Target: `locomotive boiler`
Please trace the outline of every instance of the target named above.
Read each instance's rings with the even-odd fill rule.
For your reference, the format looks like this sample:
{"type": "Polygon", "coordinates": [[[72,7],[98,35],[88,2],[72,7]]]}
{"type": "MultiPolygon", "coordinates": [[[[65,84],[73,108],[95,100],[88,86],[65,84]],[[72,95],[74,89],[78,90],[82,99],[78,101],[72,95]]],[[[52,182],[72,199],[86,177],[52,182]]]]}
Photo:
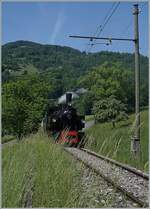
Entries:
{"type": "Polygon", "coordinates": [[[72,93],[67,92],[65,96],[66,96],[66,98],[64,103],[57,104],[56,106],[49,107],[47,110],[46,115],[43,122],[44,122],[44,128],[47,134],[54,139],[55,143],[62,144],[66,146],[77,147],[77,146],[82,147],[84,146],[84,132],[81,130],[84,128],[85,124],[84,120],[84,116],[79,115],[77,114],[77,110],[72,105],[72,93]]]}

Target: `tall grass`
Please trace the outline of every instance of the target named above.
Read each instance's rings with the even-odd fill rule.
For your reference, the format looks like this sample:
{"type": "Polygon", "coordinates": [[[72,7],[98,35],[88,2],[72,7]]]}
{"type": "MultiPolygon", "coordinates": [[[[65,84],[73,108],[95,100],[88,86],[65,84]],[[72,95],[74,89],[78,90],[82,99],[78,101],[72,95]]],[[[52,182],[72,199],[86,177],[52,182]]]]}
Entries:
{"type": "Polygon", "coordinates": [[[131,138],[133,130],[134,116],[135,115],[131,115],[128,121],[124,122],[121,122],[117,124],[116,128],[113,128],[111,123],[107,123],[97,124],[92,127],[88,130],[87,131],[88,138],[88,142],[86,145],[86,147],[99,153],[114,159],[130,165],[146,171],[148,171],[148,111],[144,110],[141,114],[141,158],[137,159],[134,159],[132,154],[130,151],[131,138]]]}
{"type": "Polygon", "coordinates": [[[79,191],[74,189],[79,180],[80,172],[76,170],[75,163],[72,158],[68,158],[68,154],[63,151],[60,146],[55,145],[50,142],[47,138],[39,135],[30,137],[28,140],[25,140],[12,146],[4,147],[2,151],[2,207],[25,207],[29,192],[32,197],[32,207],[75,207],[78,201],[77,200],[79,196],[79,191]]]}
{"type": "Polygon", "coordinates": [[[4,136],[0,139],[2,139],[1,142],[2,144],[10,141],[15,140],[15,136],[7,135],[4,136]]]}
{"type": "Polygon", "coordinates": [[[94,119],[94,115],[86,115],[85,117],[85,121],[95,120],[94,119]]]}

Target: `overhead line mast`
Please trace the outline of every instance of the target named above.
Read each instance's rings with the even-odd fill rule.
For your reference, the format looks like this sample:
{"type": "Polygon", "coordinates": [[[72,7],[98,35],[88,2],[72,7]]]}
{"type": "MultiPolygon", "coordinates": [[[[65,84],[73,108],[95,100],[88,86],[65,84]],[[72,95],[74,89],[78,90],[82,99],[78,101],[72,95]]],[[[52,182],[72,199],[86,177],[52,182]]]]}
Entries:
{"type": "Polygon", "coordinates": [[[134,42],[135,48],[135,128],[134,135],[131,142],[131,150],[134,154],[135,157],[139,157],[140,155],[140,92],[139,88],[140,82],[140,63],[139,44],[139,36],[138,17],[139,12],[138,5],[138,4],[134,4],[134,9],[133,13],[134,17],[134,39],[130,38],[119,38],[105,37],[87,36],[81,36],[73,35],[68,37],[74,38],[89,39],[90,41],[97,40],[109,40],[110,42],[113,41],[129,41],[134,42]]]}

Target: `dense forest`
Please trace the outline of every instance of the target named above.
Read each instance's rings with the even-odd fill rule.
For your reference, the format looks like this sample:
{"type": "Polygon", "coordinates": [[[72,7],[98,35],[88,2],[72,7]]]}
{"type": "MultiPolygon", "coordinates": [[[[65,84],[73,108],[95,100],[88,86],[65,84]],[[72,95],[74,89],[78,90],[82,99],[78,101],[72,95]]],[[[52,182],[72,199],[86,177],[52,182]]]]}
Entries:
{"type": "MultiPolygon", "coordinates": [[[[101,99],[106,103],[108,98],[112,96],[118,104],[126,105],[128,113],[134,111],[134,54],[124,53],[118,53],[103,51],[96,53],[89,53],[81,52],[72,48],[52,45],[44,45],[27,41],[18,41],[2,45],[2,79],[3,83],[2,88],[2,109],[3,130],[6,130],[12,133],[16,133],[19,138],[27,133],[37,129],[40,122],[43,116],[47,103],[57,98],[65,92],[70,90],[75,91],[80,88],[86,88],[87,92],[78,99],[74,104],[82,114],[91,114],[93,109],[98,106],[101,99]]],[[[140,58],[140,83],[140,106],[148,106],[148,58],[141,55],[140,58]]]]}

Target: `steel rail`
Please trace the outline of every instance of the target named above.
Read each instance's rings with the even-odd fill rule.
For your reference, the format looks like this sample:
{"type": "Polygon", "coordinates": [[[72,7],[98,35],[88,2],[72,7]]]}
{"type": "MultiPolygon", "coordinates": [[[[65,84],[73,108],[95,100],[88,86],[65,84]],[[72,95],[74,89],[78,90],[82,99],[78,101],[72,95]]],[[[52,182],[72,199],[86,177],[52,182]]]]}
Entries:
{"type": "Polygon", "coordinates": [[[143,172],[142,171],[132,167],[124,164],[112,159],[96,153],[87,149],[81,148],[81,150],[87,153],[89,153],[89,154],[102,159],[106,161],[114,164],[117,165],[117,166],[122,168],[133,173],[146,179],[149,180],[149,175],[143,172]]]}
{"type": "MultiPolygon", "coordinates": [[[[110,178],[103,174],[97,169],[95,168],[90,164],[89,164],[83,160],[79,157],[74,155],[74,153],[70,152],[69,149],[64,148],[65,151],[72,155],[76,159],[81,162],[84,163],[85,166],[91,169],[97,174],[101,176],[104,180],[110,183],[115,187],[122,192],[129,198],[139,205],[141,207],[147,207],[149,206],[147,202],[141,200],[137,197],[134,196],[132,192],[130,192],[125,189],[120,185],[116,183],[110,178]]],[[[149,180],[149,176],[141,171],[138,170],[133,168],[117,162],[118,161],[113,160],[103,156],[99,155],[98,154],[86,149],[80,148],[79,149],[77,148],[79,150],[87,153],[87,154],[103,160],[122,168],[135,174],[147,180],[149,180]]]]}

